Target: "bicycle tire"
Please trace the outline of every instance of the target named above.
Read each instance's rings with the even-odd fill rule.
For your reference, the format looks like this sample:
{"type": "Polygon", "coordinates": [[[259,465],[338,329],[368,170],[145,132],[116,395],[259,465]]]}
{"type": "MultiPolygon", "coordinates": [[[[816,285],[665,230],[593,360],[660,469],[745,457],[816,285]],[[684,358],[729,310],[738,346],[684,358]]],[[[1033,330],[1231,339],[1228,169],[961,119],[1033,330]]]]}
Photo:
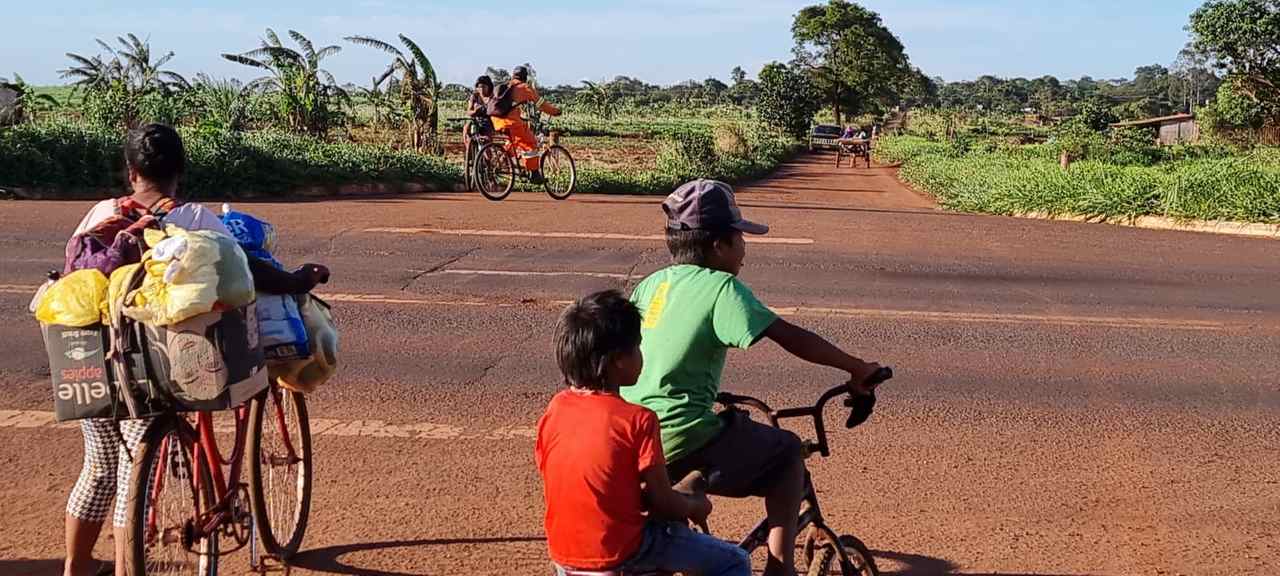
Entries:
{"type": "Polygon", "coordinates": [[[513,189],[516,177],[514,163],[501,143],[493,142],[482,146],[475,159],[474,176],[476,186],[487,199],[494,201],[499,201],[505,199],[513,189]]]}
{"type": "MultiPolygon", "coordinates": [[[[209,464],[201,457],[192,462],[191,446],[184,444],[181,437],[196,438],[190,423],[180,416],[164,416],[155,420],[136,449],[127,506],[125,571],[131,576],[150,576],[192,574],[203,576],[216,576],[219,556],[218,550],[219,540],[217,531],[200,541],[198,551],[193,552],[189,548],[194,522],[202,510],[213,505],[216,500],[209,464]],[[193,469],[199,480],[200,490],[188,483],[184,489],[172,490],[168,483],[159,490],[162,495],[187,495],[188,513],[180,526],[170,524],[179,521],[180,512],[170,519],[166,517],[157,522],[161,527],[158,532],[162,545],[167,538],[177,538],[164,549],[181,553],[172,560],[150,560],[147,552],[156,549],[147,531],[149,507],[148,502],[155,465],[165,456],[178,459],[179,468],[175,473],[172,460],[166,462],[165,475],[169,481],[181,482],[190,478],[183,475],[182,468],[189,475],[193,469]]],[[[165,510],[167,506],[161,505],[158,509],[165,510]]]]}
{"type": "Polygon", "coordinates": [[[837,574],[844,576],[879,576],[880,573],[869,550],[860,540],[850,535],[846,535],[822,544],[810,564],[807,572],[808,576],[833,576],[837,574]],[[843,566],[841,555],[832,543],[837,543],[844,551],[845,556],[850,559],[850,566],[843,566]]]}
{"type": "Polygon", "coordinates": [[[836,168],[839,169],[842,163],[843,151],[838,145],[837,149],[836,162],[836,168]]]}
{"type": "Polygon", "coordinates": [[[299,551],[308,523],[313,487],[313,461],[311,435],[304,396],[300,393],[273,387],[266,392],[252,399],[248,443],[250,486],[250,497],[253,515],[263,546],[267,553],[286,562],[299,551]],[[267,410],[271,409],[273,417],[278,407],[287,427],[292,429],[285,405],[291,405],[296,416],[297,430],[290,430],[290,443],[299,454],[293,454],[298,460],[285,462],[280,459],[290,456],[273,453],[283,449],[283,444],[267,446],[268,453],[264,453],[264,429],[278,430],[278,420],[266,418],[267,410]],[[283,490],[275,490],[275,472],[285,467],[283,490]],[[292,507],[285,507],[290,492],[295,500],[292,507]],[[289,481],[292,472],[298,473],[291,486],[289,481]],[[264,460],[271,462],[264,471],[264,460]]]}
{"type": "Polygon", "coordinates": [[[473,165],[474,163],[474,155],[472,151],[475,146],[475,142],[470,142],[464,141],[464,160],[463,164],[464,188],[468,192],[475,190],[473,165]]]}
{"type": "Polygon", "coordinates": [[[544,178],[543,186],[549,196],[557,200],[565,200],[571,196],[576,185],[576,164],[570,152],[562,146],[552,145],[543,152],[540,162],[544,178]],[[552,173],[562,171],[565,164],[568,168],[567,179],[562,175],[552,173]]]}

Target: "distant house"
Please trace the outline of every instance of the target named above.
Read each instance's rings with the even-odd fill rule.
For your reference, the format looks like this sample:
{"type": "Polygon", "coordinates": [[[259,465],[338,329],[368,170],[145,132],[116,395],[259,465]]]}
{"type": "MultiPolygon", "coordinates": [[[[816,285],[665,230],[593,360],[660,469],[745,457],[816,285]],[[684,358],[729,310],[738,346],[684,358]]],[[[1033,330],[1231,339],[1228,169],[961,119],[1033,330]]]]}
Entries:
{"type": "Polygon", "coordinates": [[[1198,141],[1200,133],[1194,115],[1185,113],[1168,116],[1116,123],[1110,126],[1114,128],[1132,127],[1156,129],[1156,141],[1162,145],[1171,145],[1183,143],[1192,143],[1198,141]]]}

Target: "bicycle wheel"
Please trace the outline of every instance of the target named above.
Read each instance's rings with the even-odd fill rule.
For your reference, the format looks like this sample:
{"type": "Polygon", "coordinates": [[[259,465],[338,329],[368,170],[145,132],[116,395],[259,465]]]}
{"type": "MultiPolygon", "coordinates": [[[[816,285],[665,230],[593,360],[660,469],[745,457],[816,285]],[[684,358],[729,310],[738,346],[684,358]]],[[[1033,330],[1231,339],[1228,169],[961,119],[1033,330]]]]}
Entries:
{"type": "Polygon", "coordinates": [[[307,526],[313,485],[311,434],[305,400],[301,393],[281,389],[273,386],[264,394],[252,399],[249,435],[249,451],[250,494],[254,519],[266,552],[286,561],[299,550],[307,526]]]}
{"type": "Polygon", "coordinates": [[[152,425],[135,451],[127,508],[125,569],[130,576],[182,575],[217,576],[218,538],[216,530],[211,537],[196,539],[197,522],[201,514],[217,503],[208,463],[202,459],[193,460],[194,429],[183,417],[160,417],[152,425]]]}
{"type": "Polygon", "coordinates": [[[475,143],[470,141],[464,140],[464,160],[463,164],[464,186],[465,190],[469,192],[475,190],[473,165],[474,163],[474,153],[475,143]]]}
{"type": "Polygon", "coordinates": [[[515,165],[501,143],[489,143],[482,147],[478,152],[475,160],[474,177],[476,185],[484,196],[491,200],[498,201],[503,199],[509,195],[515,183],[515,165]]]}
{"type": "Polygon", "coordinates": [[[862,542],[850,535],[840,536],[837,540],[829,540],[821,544],[808,568],[808,576],[833,576],[838,574],[842,576],[879,576],[879,571],[870,552],[862,542]]]}
{"type": "Polygon", "coordinates": [[[541,156],[541,168],[544,178],[544,188],[551,197],[558,200],[565,200],[571,195],[576,184],[576,168],[574,160],[568,150],[558,145],[551,145],[541,156]]]}

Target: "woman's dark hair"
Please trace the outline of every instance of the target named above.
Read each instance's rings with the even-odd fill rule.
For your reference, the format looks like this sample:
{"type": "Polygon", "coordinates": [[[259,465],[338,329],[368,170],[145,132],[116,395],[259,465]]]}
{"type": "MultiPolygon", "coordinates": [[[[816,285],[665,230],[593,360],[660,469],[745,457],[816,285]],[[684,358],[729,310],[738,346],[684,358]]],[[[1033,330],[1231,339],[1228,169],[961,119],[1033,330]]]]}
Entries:
{"type": "Polygon", "coordinates": [[[494,86],[492,79],[487,75],[482,75],[477,78],[475,85],[478,86],[486,86],[492,89],[494,86]]]}
{"type": "Polygon", "coordinates": [[[147,180],[162,184],[171,183],[185,172],[185,150],[180,136],[173,128],[162,124],[152,123],[130,131],[125,144],[125,156],[127,164],[147,180]]]}
{"type": "Polygon", "coordinates": [[[716,242],[727,241],[735,232],[731,227],[720,231],[695,229],[689,230],[676,230],[668,228],[666,232],[666,242],[674,263],[706,266],[713,252],[716,242]]]}
{"type": "Polygon", "coordinates": [[[526,82],[528,80],[529,72],[528,68],[522,65],[514,68],[511,76],[514,79],[522,82],[526,82]]]}
{"type": "Polygon", "coordinates": [[[577,388],[596,390],[605,388],[606,369],[613,356],[633,349],[640,344],[641,315],[637,307],[617,290],[608,290],[591,294],[568,306],[561,315],[556,329],[555,342],[558,364],[567,384],[577,388]]]}

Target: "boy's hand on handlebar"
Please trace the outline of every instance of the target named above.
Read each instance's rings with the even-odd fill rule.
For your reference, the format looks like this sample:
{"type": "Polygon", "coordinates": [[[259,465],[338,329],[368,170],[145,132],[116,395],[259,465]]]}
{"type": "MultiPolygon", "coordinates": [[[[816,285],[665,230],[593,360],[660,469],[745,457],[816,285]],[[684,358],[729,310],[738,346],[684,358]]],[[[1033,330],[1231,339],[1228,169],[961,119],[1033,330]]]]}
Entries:
{"type": "Polygon", "coordinates": [[[854,393],[864,395],[872,394],[880,382],[870,382],[871,379],[881,367],[878,363],[871,363],[863,362],[861,366],[850,372],[850,377],[849,386],[854,393]]]}

